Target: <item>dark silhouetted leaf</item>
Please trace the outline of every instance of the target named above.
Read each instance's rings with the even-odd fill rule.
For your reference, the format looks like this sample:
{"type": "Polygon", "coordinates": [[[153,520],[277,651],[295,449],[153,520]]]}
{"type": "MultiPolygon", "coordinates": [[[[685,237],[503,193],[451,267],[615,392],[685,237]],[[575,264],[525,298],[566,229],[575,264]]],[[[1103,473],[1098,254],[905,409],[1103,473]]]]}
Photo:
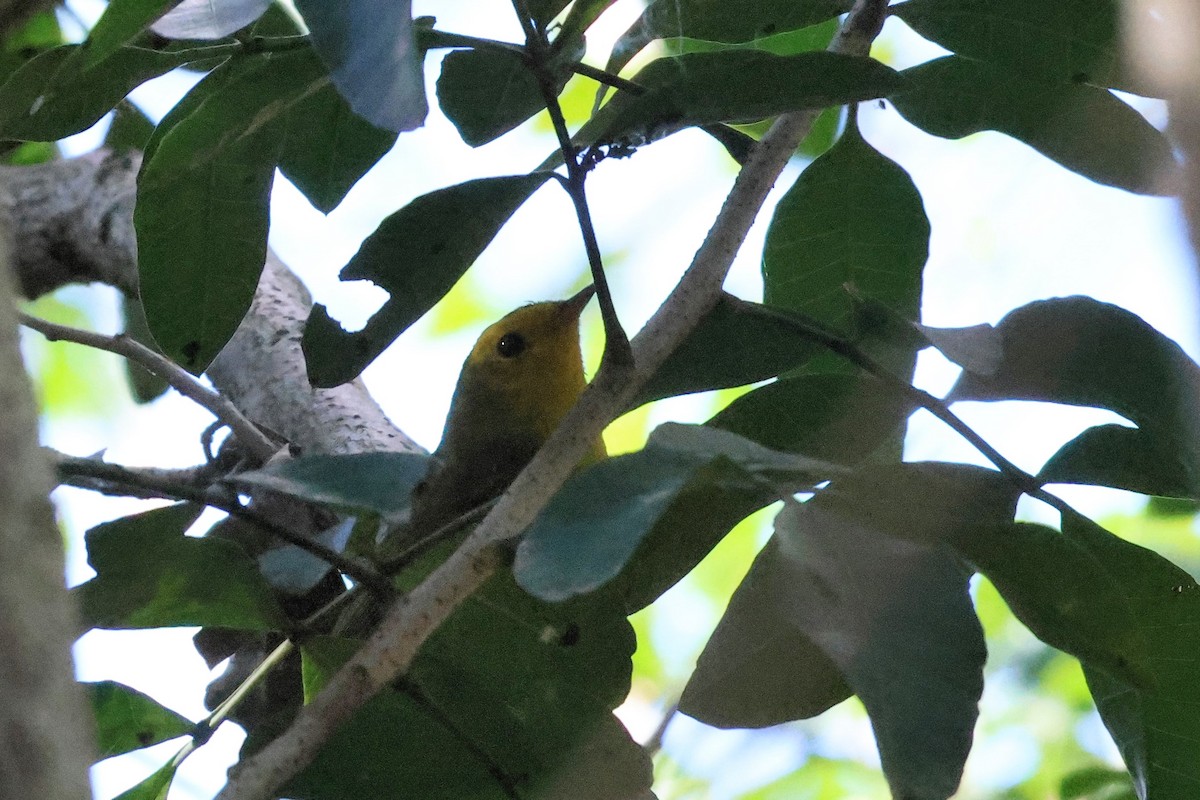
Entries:
{"type": "Polygon", "coordinates": [[[891,11],[923,36],[964,57],[1000,65],[1007,69],[1045,80],[1066,83],[1084,83],[1133,91],[1138,89],[1122,74],[1119,35],[1121,9],[1118,0],[1064,0],[1048,5],[1040,0],[910,0],[893,7],[891,11]]]}
{"type": "Polygon", "coordinates": [[[642,14],[614,44],[606,67],[607,71],[617,73],[652,40],[682,37],[724,43],[751,42],[832,19],[849,10],[851,3],[846,0],[772,0],[752,3],[713,3],[702,0],[652,0],[642,14]]]}
{"type": "Polygon", "coordinates": [[[783,57],[752,49],[690,54],[654,60],[633,78],[647,90],[642,94],[619,93],[580,130],[576,138],[586,143],[623,143],[637,145],[648,143],[687,127],[722,122],[748,122],[804,108],[818,108],[891,95],[905,85],[900,74],[872,59],[824,52],[807,52],[783,57]]]}
{"type": "MultiPolygon", "coordinates": [[[[141,404],[151,402],[165,393],[171,387],[166,379],[149,371],[145,368],[127,359],[124,362],[126,377],[135,401],[141,404]]],[[[149,330],[140,300],[123,295],[121,303],[125,322],[124,334],[152,349],[157,349],[149,330]]]]}
{"type": "Polygon", "coordinates": [[[719,300],[641,389],[633,405],[637,406],[664,397],[749,384],[779,375],[804,363],[822,349],[781,317],[781,313],[723,293],[719,300]]]}
{"type": "Polygon", "coordinates": [[[956,139],[985,130],[996,130],[1024,142],[1059,164],[1096,182],[1144,194],[1163,194],[1160,178],[1174,168],[1174,159],[1169,141],[1140,114],[1107,90],[1085,85],[1050,83],[1029,79],[990,64],[949,55],[906,70],[902,74],[908,81],[907,88],[889,97],[899,112],[911,123],[936,136],[956,139]]]}
{"type": "Polygon", "coordinates": [[[782,378],[739,397],[709,421],[709,425],[728,430],[774,449],[803,453],[811,457],[852,465],[865,458],[898,429],[914,409],[913,402],[879,380],[863,375],[831,374],[806,374],[782,378]]]}
{"type": "Polygon", "coordinates": [[[280,170],[309,200],[320,211],[327,214],[338,205],[357,181],[389,151],[397,139],[397,134],[376,127],[356,114],[332,86],[325,86],[297,103],[290,115],[288,137],[279,161],[280,170]]]}
{"type": "Polygon", "coordinates": [[[360,331],[349,333],[330,317],[322,304],[315,305],[306,327],[303,342],[309,377],[315,387],[332,387],[353,379],[407,327],[423,315],[457,282],[519,206],[549,178],[548,173],[478,179],[422,195],[383,221],[341,272],[342,280],[371,280],[392,295],[360,331]]]}
{"type": "Polygon", "coordinates": [[[410,0],[299,0],[296,4],[310,31],[314,46],[327,66],[334,85],[356,113],[374,125],[389,131],[400,132],[415,129],[423,124],[428,108],[425,96],[422,63],[423,52],[417,46],[413,29],[410,0]]]}
{"type": "Polygon", "coordinates": [[[92,529],[86,535],[89,563],[99,574],[73,591],[88,627],[115,628],[136,628],[207,625],[246,630],[278,630],[286,625],[286,618],[253,563],[240,547],[224,540],[184,536],[184,532],[194,521],[200,510],[188,504],[180,504],[112,521],[92,529]]]}
{"type": "Polygon", "coordinates": [[[1018,399],[1108,408],[1134,422],[1147,437],[1138,445],[1143,457],[1148,446],[1164,461],[1157,474],[1175,474],[1173,482],[1188,487],[1187,496],[1195,496],[1200,479],[1200,369],[1178,346],[1135,315],[1115,306],[1079,296],[1032,303],[1007,314],[994,329],[1001,344],[1002,359],[987,375],[966,371],[947,397],[948,401],[1018,399]]]}
{"type": "Polygon", "coordinates": [[[1196,484],[1193,468],[1180,459],[1178,453],[1161,453],[1152,436],[1139,429],[1111,424],[1089,428],[1059,449],[1043,467],[1038,475],[1039,480],[1049,483],[1070,483],[1100,485],[1158,496],[1200,499],[1200,487],[1196,484]]]}
{"type": "MultiPolygon", "coordinates": [[[[544,108],[544,101],[537,79],[518,54],[495,50],[477,50],[454,51],[444,58],[437,88],[440,107],[453,123],[466,143],[474,147],[491,141],[516,127],[544,108]]],[[[559,91],[570,73],[565,73],[559,91]]]]}
{"type": "Polygon", "coordinates": [[[111,681],[83,684],[89,694],[96,723],[96,744],[100,758],[106,758],[146,747],[193,732],[195,725],[183,716],[162,706],[149,697],[127,686],[111,681]]]}

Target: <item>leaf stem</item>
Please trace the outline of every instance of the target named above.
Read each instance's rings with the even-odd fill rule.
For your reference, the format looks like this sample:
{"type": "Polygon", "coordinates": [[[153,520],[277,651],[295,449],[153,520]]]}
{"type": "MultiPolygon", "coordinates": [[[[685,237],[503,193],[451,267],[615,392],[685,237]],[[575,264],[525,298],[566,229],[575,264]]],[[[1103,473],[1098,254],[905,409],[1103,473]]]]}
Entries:
{"type": "Polygon", "coordinates": [[[324,561],[382,597],[394,596],[394,590],[390,583],[372,567],[345,556],[318,542],[298,534],[239,502],[233,492],[224,492],[212,486],[201,486],[183,482],[164,470],[139,470],[90,458],[83,458],[57,453],[55,468],[61,483],[95,489],[98,481],[150,491],[158,496],[187,501],[215,508],[256,526],[284,542],[295,546],[324,561]]]}
{"type": "Polygon", "coordinates": [[[68,341],[119,355],[165,380],[182,395],[192,400],[210,412],[231,429],[237,440],[257,463],[264,463],[281,448],[274,442],[222,395],[205,386],[195,377],[166,357],[124,334],[112,336],[58,324],[19,312],[18,317],[21,324],[39,332],[50,341],[68,341]]]}
{"type": "Polygon", "coordinates": [[[581,163],[578,150],[572,141],[559,100],[555,77],[549,66],[553,54],[544,30],[537,28],[529,12],[526,0],[512,0],[527,39],[526,48],[527,62],[538,83],[557,138],[567,171],[567,178],[563,184],[574,206],[588,260],[605,330],[605,346],[602,366],[631,366],[633,358],[629,340],[619,320],[607,280],[586,194],[585,186],[588,169],[581,163]]]}

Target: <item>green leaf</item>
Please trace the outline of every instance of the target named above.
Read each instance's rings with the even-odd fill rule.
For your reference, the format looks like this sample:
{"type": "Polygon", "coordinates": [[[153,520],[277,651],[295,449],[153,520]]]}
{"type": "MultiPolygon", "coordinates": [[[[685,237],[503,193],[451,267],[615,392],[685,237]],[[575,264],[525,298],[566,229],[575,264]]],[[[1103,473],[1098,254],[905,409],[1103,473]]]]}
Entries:
{"type": "Polygon", "coordinates": [[[759,554],[736,591],[697,662],[696,668],[684,689],[679,704],[680,711],[707,724],[722,728],[761,728],[818,715],[852,695],[838,667],[791,617],[791,588],[776,537],[771,539],[759,554]]]}
{"type": "Polygon", "coordinates": [[[965,528],[950,543],[992,582],[1017,617],[1042,641],[1141,686],[1148,678],[1144,638],[1136,628],[1131,605],[1123,589],[1101,561],[1071,537],[1034,523],[965,528]]]}
{"type": "Polygon", "coordinates": [[[417,45],[412,22],[411,0],[298,0],[296,5],[309,29],[314,47],[328,68],[334,85],[356,113],[377,127],[394,132],[412,130],[422,125],[428,110],[422,66],[423,52],[417,45]]]}
{"type": "Polygon", "coordinates": [[[179,1],[177,0],[111,0],[74,58],[80,70],[93,67],[106,60],[119,49],[133,39],[154,21],[179,1]]]}
{"type": "Polygon", "coordinates": [[[392,295],[359,332],[349,333],[329,317],[324,305],[316,304],[306,326],[303,343],[310,381],[317,387],[333,387],[353,379],[402,332],[433,306],[462,276],[513,213],[548,179],[550,173],[538,172],[533,174],[477,179],[422,195],[384,220],[340,273],[343,280],[370,280],[392,295]]]}
{"type": "Polygon", "coordinates": [[[411,491],[424,475],[431,460],[429,456],[412,453],[376,452],[344,455],[322,455],[306,456],[269,465],[259,470],[241,473],[236,476],[236,483],[265,489],[342,510],[354,512],[365,511],[388,516],[407,508],[411,491]]]}
{"type": "Polygon", "coordinates": [[[1150,684],[1134,685],[1108,671],[1104,665],[1084,661],[1084,673],[1100,714],[1122,754],[1140,798],[1185,798],[1193,796],[1200,781],[1200,716],[1189,712],[1200,705],[1200,686],[1195,679],[1195,666],[1200,660],[1200,588],[1188,573],[1155,553],[1114,536],[1085,518],[1072,515],[1063,518],[1063,533],[1088,550],[1123,588],[1133,609],[1133,620],[1147,642],[1144,657],[1152,672],[1150,684]]]}
{"type": "MultiPolygon", "coordinates": [[[[632,797],[648,791],[651,778],[649,760],[609,713],[628,693],[634,637],[621,611],[611,603],[542,604],[520,591],[508,575],[498,575],[462,606],[429,640],[396,690],[386,690],[340,730],[314,763],[283,790],[289,797],[356,798],[394,798],[399,787],[417,798],[509,798],[514,790],[526,798],[577,798],[632,797]]],[[[306,691],[314,691],[350,652],[346,644],[317,639],[304,644],[306,691]]]]}
{"type": "Polygon", "coordinates": [[[642,14],[614,44],[605,70],[617,73],[652,40],[682,37],[724,43],[752,42],[826,21],[848,11],[851,3],[844,0],[770,0],[752,3],[714,3],[703,0],[652,0],[642,14]]]}
{"type": "Polygon", "coordinates": [[[862,375],[834,374],[805,374],[782,378],[739,397],[709,421],[709,425],[736,433],[773,449],[803,453],[814,458],[852,465],[867,457],[901,426],[914,409],[912,401],[877,379],[862,375]]]}
{"type": "Polygon", "coordinates": [[[777,311],[722,293],[716,304],[643,386],[632,407],[666,397],[749,384],[779,375],[802,364],[821,349],[804,336],[777,311]]]}
{"type": "Polygon", "coordinates": [[[54,141],[88,129],[113,108],[134,88],[146,81],[163,74],[187,62],[177,54],[131,47],[118,48],[101,64],[83,71],[74,70],[72,56],[78,52],[80,46],[70,45],[49,50],[29,61],[12,75],[0,89],[0,132],[5,138],[36,141],[54,141]]]}
{"type": "Polygon", "coordinates": [[[122,102],[116,106],[114,116],[104,140],[104,146],[116,150],[133,150],[144,151],[156,127],[143,112],[130,102],[122,102]]]}
{"type": "Polygon", "coordinates": [[[1142,194],[1163,194],[1159,178],[1174,168],[1174,157],[1167,139],[1140,114],[1106,90],[1086,85],[1051,83],[1026,78],[990,64],[949,55],[903,71],[908,87],[890,97],[897,110],[911,123],[936,136],[956,139],[985,130],[997,130],[1025,143],[1061,165],[1096,182],[1142,194]]]}
{"type": "MultiPolygon", "coordinates": [[[[495,50],[476,49],[451,52],[443,59],[441,75],[437,83],[437,92],[441,109],[454,124],[464,142],[474,147],[487,143],[510,131],[545,107],[538,81],[518,54],[495,50]]],[[[559,92],[569,76],[569,72],[562,75],[559,92]]]]}
{"type": "Polygon", "coordinates": [[[654,60],[635,76],[636,82],[647,90],[641,94],[619,93],[580,130],[576,138],[587,143],[642,145],[687,127],[722,122],[747,122],[806,108],[819,108],[887,96],[903,88],[904,82],[900,74],[872,59],[824,52],[806,52],[783,57],[756,50],[730,50],[711,53],[695,53],[654,60]]]}
{"type": "Polygon", "coordinates": [[[186,118],[178,121],[155,145],[150,162],[143,166],[135,211],[141,296],[151,330],[162,351],[190,371],[200,374],[234,333],[253,299],[266,255],[270,192],[278,157],[284,141],[289,108],[324,85],[327,78],[312,51],[302,50],[286,53],[268,53],[253,57],[251,66],[219,75],[215,87],[186,118]]]}
{"type": "Polygon", "coordinates": [[[865,469],[834,481],[806,504],[788,503],[776,521],[776,536],[759,556],[701,657],[680,707],[688,713],[713,711],[722,726],[784,722],[780,704],[791,713],[815,713],[844,696],[835,674],[862,699],[874,726],[886,775],[896,797],[947,798],[955,791],[970,743],[982,684],[983,639],[967,593],[967,573],[942,541],[965,529],[1011,521],[1018,491],[991,471],[958,465],[900,464],[865,469]],[[728,704],[720,694],[735,691],[743,705],[728,704]],[[769,700],[759,704],[749,686],[769,700]],[[811,688],[809,671],[817,676],[811,688]]]}
{"type": "Polygon", "coordinates": [[[1118,0],[1062,0],[1050,6],[1040,0],[910,0],[889,9],[920,34],[965,58],[992,63],[1034,78],[1063,83],[1084,83],[1136,92],[1139,88],[1122,73],[1119,34],[1121,9],[1118,0]]]}
{"type": "Polygon", "coordinates": [[[777,453],[726,432],[699,426],[668,424],[657,428],[642,451],[604,460],[571,477],[529,528],[518,547],[513,570],[519,584],[536,597],[554,602],[595,590],[622,574],[613,589],[630,613],[647,605],[694,567],[739,521],[778,498],[783,487],[807,488],[829,477],[836,467],[811,459],[777,453]]]}
{"type": "MultiPolygon", "coordinates": [[[[923,268],[927,258],[930,229],[920,195],[905,170],[873,149],[860,135],[855,124],[849,124],[838,142],[804,170],[776,207],[767,234],[763,255],[764,297],[767,304],[804,313],[825,324],[848,333],[857,334],[854,311],[857,296],[876,300],[905,319],[916,319],[919,314],[923,268]]],[[[888,361],[898,374],[911,374],[916,354],[910,351],[888,361]]]]}
{"type": "Polygon", "coordinates": [[[1103,766],[1092,766],[1076,770],[1065,776],[1061,781],[1059,791],[1062,800],[1136,800],[1129,774],[1125,771],[1103,766]]]}
{"type": "Polygon", "coordinates": [[[115,798],[113,800],[167,800],[167,795],[178,765],[169,760],[165,765],[141,782],[115,798]]]}
{"type": "Polygon", "coordinates": [[[106,758],[143,748],[193,732],[196,726],[183,716],[162,706],[149,697],[127,686],[111,681],[83,684],[89,693],[96,724],[96,741],[99,758],[106,758]]]}
{"type": "Polygon", "coordinates": [[[1114,424],[1090,427],[1058,450],[1046,463],[1038,474],[1038,480],[1048,483],[1067,483],[1101,485],[1155,496],[1200,499],[1200,487],[1196,482],[1193,468],[1180,458],[1180,453],[1161,453],[1153,437],[1142,430],[1114,424]]]}
{"type": "Polygon", "coordinates": [[[189,504],[179,504],[123,518],[95,527],[85,535],[89,562],[98,575],[74,590],[87,626],[118,629],[181,626],[217,626],[244,630],[278,630],[287,626],[286,617],[250,559],[239,546],[217,539],[184,536],[184,532],[195,520],[200,510],[189,504]]]}
{"type": "Polygon", "coordinates": [[[309,200],[315,208],[327,214],[335,208],[357,182],[395,143],[398,135],[376,127],[356,114],[332,86],[325,86],[296,104],[289,118],[289,134],[280,158],[279,169],[309,200]]]}
{"type": "Polygon", "coordinates": [[[1194,497],[1200,482],[1200,433],[1193,403],[1200,392],[1200,368],[1174,343],[1131,312],[1081,296],[1034,302],[1005,315],[995,328],[1003,358],[986,373],[965,371],[946,399],[952,401],[1018,399],[1107,408],[1134,422],[1145,435],[1144,446],[1151,446],[1164,463],[1157,472],[1170,469],[1194,497]]]}

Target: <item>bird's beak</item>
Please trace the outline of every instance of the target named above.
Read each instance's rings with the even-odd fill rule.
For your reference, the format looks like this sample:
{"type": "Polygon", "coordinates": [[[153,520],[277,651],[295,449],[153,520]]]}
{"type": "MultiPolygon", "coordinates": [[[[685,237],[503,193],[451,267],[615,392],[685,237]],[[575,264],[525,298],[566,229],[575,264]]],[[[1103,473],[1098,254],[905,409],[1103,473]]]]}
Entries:
{"type": "Polygon", "coordinates": [[[589,285],[570,298],[561,302],[562,313],[565,319],[573,320],[578,319],[584,309],[596,291],[593,285],[589,285]]]}

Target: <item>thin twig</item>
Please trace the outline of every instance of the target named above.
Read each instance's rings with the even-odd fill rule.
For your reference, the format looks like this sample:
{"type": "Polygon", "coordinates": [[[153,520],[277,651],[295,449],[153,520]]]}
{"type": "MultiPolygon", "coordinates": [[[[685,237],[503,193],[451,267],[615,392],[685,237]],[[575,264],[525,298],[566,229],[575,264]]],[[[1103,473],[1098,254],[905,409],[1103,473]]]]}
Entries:
{"type": "MultiPolygon", "coordinates": [[[[961,436],[990,461],[1025,494],[1042,501],[1063,513],[1077,513],[1063,500],[1045,490],[1043,482],[1021,469],[1005,457],[952,411],[946,403],[894,374],[848,339],[830,331],[816,321],[795,313],[774,309],[768,306],[758,306],[755,313],[768,315],[792,328],[809,340],[822,346],[887,384],[910,399],[917,405],[927,410],[961,436]]],[[[734,304],[745,304],[741,299],[731,298],[734,304]]]]}
{"type": "Polygon", "coordinates": [[[471,509],[414,542],[397,555],[380,563],[379,571],[386,576],[394,576],[409,566],[432,547],[448,538],[468,525],[483,518],[496,502],[495,498],[471,509]]]}
{"type": "Polygon", "coordinates": [[[182,395],[192,400],[207,410],[228,426],[244,449],[260,463],[265,463],[280,448],[223,396],[205,386],[194,376],[164,356],[124,334],[112,336],[54,323],[20,312],[19,320],[22,325],[37,331],[51,341],[67,341],[120,355],[166,381],[182,395]]]}
{"type": "Polygon", "coordinates": [[[605,345],[601,369],[632,365],[632,353],[627,335],[620,323],[610,291],[586,195],[586,178],[589,171],[580,163],[579,152],[572,141],[558,97],[555,77],[547,65],[552,51],[545,32],[536,26],[524,0],[512,0],[527,39],[526,50],[529,65],[538,83],[559,144],[567,172],[565,187],[574,207],[582,236],[605,331],[605,345]]]}
{"type": "Polygon", "coordinates": [[[394,590],[390,583],[374,569],[356,560],[349,558],[314,540],[300,535],[257,512],[253,508],[241,504],[234,493],[214,491],[209,487],[180,482],[172,475],[161,470],[135,469],[95,459],[58,454],[55,465],[60,482],[92,489],[96,481],[104,481],[116,486],[125,486],[156,493],[156,496],[186,501],[215,508],[252,524],[284,542],[295,546],[324,561],[383,597],[393,596],[394,590]]]}

